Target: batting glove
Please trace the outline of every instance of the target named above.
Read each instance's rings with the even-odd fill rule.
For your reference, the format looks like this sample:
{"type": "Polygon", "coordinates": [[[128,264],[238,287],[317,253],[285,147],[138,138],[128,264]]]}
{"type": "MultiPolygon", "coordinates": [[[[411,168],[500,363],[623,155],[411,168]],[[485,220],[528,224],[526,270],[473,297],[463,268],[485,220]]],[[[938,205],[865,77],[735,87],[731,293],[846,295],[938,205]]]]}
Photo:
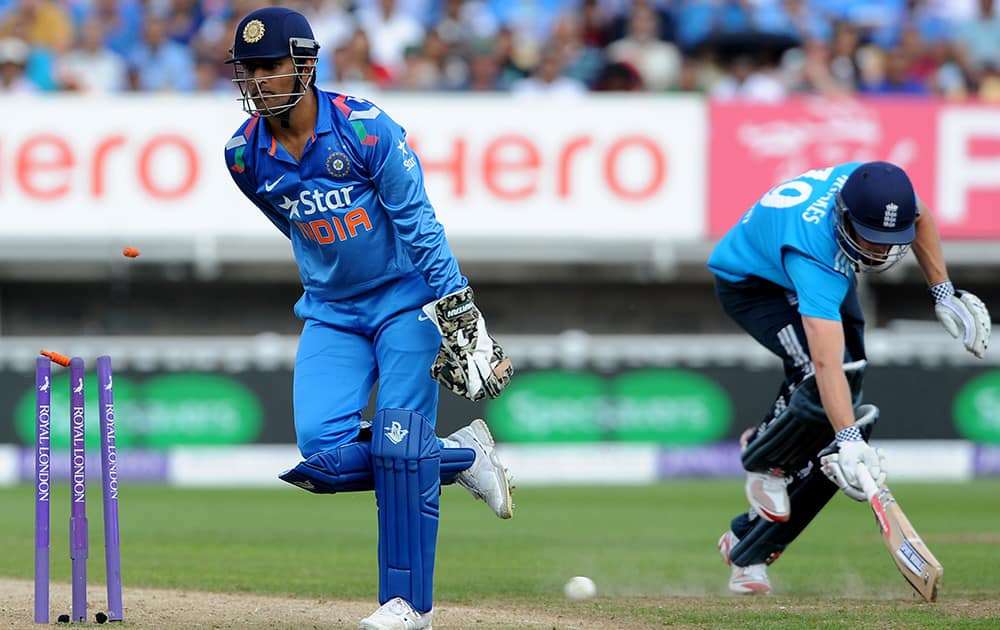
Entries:
{"type": "Polygon", "coordinates": [[[961,338],[965,348],[979,358],[983,358],[987,349],[991,333],[991,319],[989,311],[981,300],[975,295],[966,291],[955,289],[949,280],[930,287],[930,292],[935,302],[935,312],[937,317],[947,331],[955,338],[961,338]]]}
{"type": "Polygon", "coordinates": [[[837,432],[836,436],[838,452],[821,457],[821,467],[825,475],[849,497],[858,501],[867,500],[856,473],[858,463],[864,464],[878,486],[885,482],[887,471],[887,461],[881,449],[873,449],[862,438],[859,430],[855,425],[837,432]]]}

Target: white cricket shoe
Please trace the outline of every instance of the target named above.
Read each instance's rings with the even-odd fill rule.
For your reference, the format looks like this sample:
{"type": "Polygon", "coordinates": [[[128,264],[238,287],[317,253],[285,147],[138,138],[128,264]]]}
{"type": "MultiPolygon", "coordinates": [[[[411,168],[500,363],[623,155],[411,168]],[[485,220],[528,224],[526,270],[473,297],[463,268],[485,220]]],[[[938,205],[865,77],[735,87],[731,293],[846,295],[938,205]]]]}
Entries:
{"type": "Polygon", "coordinates": [[[790,516],[790,503],[787,491],[787,486],[791,478],[766,472],[748,472],[745,487],[746,496],[753,511],[766,520],[772,522],[786,522],[790,516]]]}
{"type": "Polygon", "coordinates": [[[767,565],[763,563],[742,567],[732,564],[730,557],[731,550],[740,541],[730,529],[720,537],[718,544],[719,551],[726,563],[732,567],[732,571],[728,586],[731,592],[742,594],[768,594],[772,591],[766,569],[767,565]]]}
{"type": "Polygon", "coordinates": [[[432,611],[423,614],[419,613],[405,600],[400,597],[394,597],[384,604],[371,615],[360,622],[358,630],[432,630],[432,611]]]}
{"type": "Polygon", "coordinates": [[[728,565],[732,567],[733,571],[729,578],[729,591],[743,595],[766,595],[771,592],[771,581],[767,577],[767,565],[763,563],[759,564],[752,564],[747,567],[737,567],[729,558],[729,554],[740,540],[730,529],[719,540],[719,552],[728,565]]]}
{"type": "Polygon", "coordinates": [[[508,519],[512,517],[513,506],[511,494],[514,487],[508,471],[502,464],[495,450],[495,442],[485,422],[481,419],[475,419],[468,425],[451,434],[448,438],[458,443],[460,447],[473,449],[477,455],[471,466],[457,475],[456,482],[467,490],[476,498],[486,502],[499,518],[508,519]]]}

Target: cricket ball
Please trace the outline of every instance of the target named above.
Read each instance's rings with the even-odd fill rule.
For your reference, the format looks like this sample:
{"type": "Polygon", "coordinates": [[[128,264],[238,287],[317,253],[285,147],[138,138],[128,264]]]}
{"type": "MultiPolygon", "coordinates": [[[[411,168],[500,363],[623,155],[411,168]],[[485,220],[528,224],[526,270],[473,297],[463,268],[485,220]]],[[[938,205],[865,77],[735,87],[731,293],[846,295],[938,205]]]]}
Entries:
{"type": "Polygon", "coordinates": [[[591,598],[595,596],[597,591],[594,581],[588,577],[582,576],[574,576],[568,580],[564,586],[564,593],[566,597],[572,600],[582,600],[591,598]]]}

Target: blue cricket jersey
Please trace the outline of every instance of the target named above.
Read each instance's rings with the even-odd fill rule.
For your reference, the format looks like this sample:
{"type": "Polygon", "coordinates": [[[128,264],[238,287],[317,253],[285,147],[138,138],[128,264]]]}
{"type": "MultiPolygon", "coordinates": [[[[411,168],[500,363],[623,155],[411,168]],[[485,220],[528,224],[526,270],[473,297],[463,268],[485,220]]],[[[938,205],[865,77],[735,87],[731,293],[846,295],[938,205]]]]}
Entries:
{"type": "Polygon", "coordinates": [[[319,104],[314,132],[298,162],[279,144],[258,117],[250,117],[225,145],[225,157],[228,169],[238,187],[290,241],[304,290],[315,301],[331,301],[354,297],[402,277],[419,273],[438,298],[467,286],[425,190],[420,161],[407,144],[404,129],[369,101],[313,88],[319,104]]]}
{"type": "Polygon", "coordinates": [[[709,268],[718,277],[731,282],[738,282],[754,277],[761,278],[795,292],[798,298],[798,309],[801,315],[840,321],[840,308],[852,281],[854,272],[851,262],[838,245],[835,226],[835,196],[850,175],[862,162],[851,162],[827,168],[815,169],[782,183],[765,193],[724,236],[715,247],[708,261],[709,268]]]}

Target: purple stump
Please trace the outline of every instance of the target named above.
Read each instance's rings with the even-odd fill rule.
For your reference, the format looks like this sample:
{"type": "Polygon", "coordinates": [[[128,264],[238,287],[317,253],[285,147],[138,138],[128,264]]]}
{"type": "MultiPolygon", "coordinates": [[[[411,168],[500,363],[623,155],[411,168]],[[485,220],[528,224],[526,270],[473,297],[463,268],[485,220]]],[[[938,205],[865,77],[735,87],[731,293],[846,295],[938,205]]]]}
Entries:
{"type": "Polygon", "coordinates": [[[71,458],[70,462],[71,504],[70,527],[70,554],[72,569],[72,622],[83,622],[87,621],[87,592],[88,525],[86,513],[85,436],[85,400],[84,396],[85,368],[84,360],[79,357],[72,357],[70,367],[70,426],[71,458]]]}
{"type": "Polygon", "coordinates": [[[50,467],[51,463],[50,438],[51,365],[48,357],[39,357],[36,361],[36,428],[35,463],[35,554],[34,583],[34,622],[38,624],[49,624],[50,536],[50,467]]]}
{"type": "Polygon", "coordinates": [[[112,368],[110,356],[103,355],[97,358],[101,446],[102,481],[106,571],[107,575],[108,619],[112,621],[121,621],[123,617],[118,504],[118,462],[116,446],[115,412],[112,381],[112,368]]]}

